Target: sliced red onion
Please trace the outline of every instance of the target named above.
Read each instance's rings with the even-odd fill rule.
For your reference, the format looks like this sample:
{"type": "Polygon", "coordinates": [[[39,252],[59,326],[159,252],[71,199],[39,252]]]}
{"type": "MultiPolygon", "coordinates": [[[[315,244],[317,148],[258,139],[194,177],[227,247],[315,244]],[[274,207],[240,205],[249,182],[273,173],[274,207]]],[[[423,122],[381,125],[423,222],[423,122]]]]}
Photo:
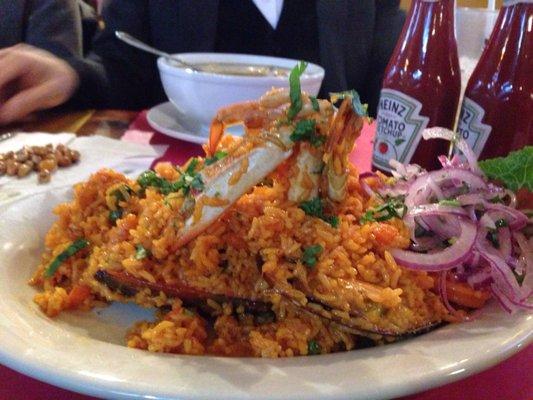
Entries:
{"type": "Polygon", "coordinates": [[[376,174],[372,172],[366,172],[359,175],[359,183],[361,187],[369,197],[371,197],[375,194],[374,190],[370,188],[370,186],[364,181],[368,178],[377,178],[377,174],[376,174]]]}
{"type": "Polygon", "coordinates": [[[406,216],[412,217],[427,216],[433,215],[434,216],[443,216],[447,215],[468,216],[468,213],[464,209],[460,207],[444,205],[440,204],[425,204],[414,207],[407,212],[406,216]]]}
{"type": "Polygon", "coordinates": [[[513,304],[509,302],[506,296],[499,290],[495,284],[492,284],[490,289],[493,297],[497,300],[501,307],[506,311],[511,314],[515,312],[518,309],[513,304]]]}
{"type": "Polygon", "coordinates": [[[498,233],[499,249],[502,256],[505,261],[508,262],[510,261],[512,253],[512,247],[511,232],[508,227],[502,227],[498,229],[498,233]]]}
{"type": "Polygon", "coordinates": [[[470,205],[475,205],[482,204],[485,200],[481,194],[479,193],[469,193],[471,194],[458,195],[457,199],[461,205],[465,206],[470,205]]]}
{"type": "Polygon", "coordinates": [[[467,282],[471,287],[475,289],[479,287],[484,284],[488,283],[492,278],[490,270],[484,269],[471,275],[467,277],[467,282]]]}
{"type": "Polygon", "coordinates": [[[533,236],[528,242],[525,237],[521,232],[513,232],[513,236],[517,243],[521,251],[521,256],[524,260],[524,264],[523,271],[520,272],[525,275],[524,279],[522,283],[522,287],[527,291],[529,290],[529,295],[531,294],[531,290],[533,290],[533,246],[532,244],[533,240],[533,236]]]}
{"type": "Polygon", "coordinates": [[[441,189],[436,183],[430,175],[427,180],[429,188],[430,188],[433,193],[434,193],[438,200],[443,200],[445,197],[441,189]]]}
{"type": "MultiPolygon", "coordinates": [[[[495,284],[497,285],[500,290],[511,298],[518,300],[522,300],[529,294],[521,288],[512,272],[512,270],[506,262],[492,249],[486,244],[486,239],[483,237],[481,239],[478,234],[478,238],[476,241],[476,246],[481,255],[491,266],[491,274],[495,284]]],[[[482,233],[484,230],[480,230],[482,233]]]]}
{"type": "Polygon", "coordinates": [[[446,286],[447,271],[441,271],[439,275],[439,282],[438,287],[439,295],[443,303],[447,309],[451,314],[457,314],[458,312],[450,303],[448,298],[446,286]]]}
{"type": "Polygon", "coordinates": [[[467,212],[469,217],[473,222],[477,222],[478,219],[476,214],[476,210],[474,206],[467,206],[466,209],[467,212]]]}
{"type": "Polygon", "coordinates": [[[448,270],[466,260],[470,255],[470,251],[474,245],[477,233],[477,229],[474,224],[464,219],[459,219],[461,231],[460,235],[457,239],[454,244],[444,250],[429,254],[422,254],[407,250],[395,249],[391,250],[391,253],[397,262],[408,268],[412,269],[428,271],[439,271],[448,270]]]}
{"type": "Polygon", "coordinates": [[[496,229],[496,226],[494,220],[486,213],[480,218],[479,223],[481,227],[483,227],[491,229],[496,229]]]}
{"type": "Polygon", "coordinates": [[[498,285],[492,283],[491,290],[493,294],[509,313],[512,313],[516,311],[520,308],[524,309],[533,310],[533,304],[529,303],[525,300],[517,300],[512,297],[508,295],[503,291],[502,291],[498,285]]]}
{"type": "Polygon", "coordinates": [[[457,219],[450,215],[446,215],[434,216],[429,215],[422,218],[428,227],[428,230],[433,232],[443,239],[447,239],[459,236],[461,229],[457,219]]]}
{"type": "Polygon", "coordinates": [[[447,140],[454,143],[455,147],[461,151],[467,160],[468,165],[473,172],[479,175],[483,175],[478,165],[476,156],[461,135],[457,135],[452,131],[444,128],[436,127],[432,127],[434,128],[425,129],[422,134],[422,135],[425,140],[432,139],[442,139],[447,140]]]}
{"type": "Polygon", "coordinates": [[[527,216],[523,213],[513,208],[500,204],[492,203],[485,201],[483,204],[485,208],[489,211],[497,211],[505,214],[511,218],[511,220],[507,220],[509,227],[513,230],[518,230],[522,228],[527,225],[528,221],[527,216]]]}
{"type": "Polygon", "coordinates": [[[469,186],[471,190],[479,190],[486,189],[487,186],[484,180],[472,172],[456,168],[451,168],[449,169],[434,171],[420,175],[412,184],[407,195],[405,202],[408,208],[421,204],[430,203],[429,199],[431,192],[429,180],[431,179],[435,184],[439,185],[446,181],[457,180],[465,183],[469,186]]]}

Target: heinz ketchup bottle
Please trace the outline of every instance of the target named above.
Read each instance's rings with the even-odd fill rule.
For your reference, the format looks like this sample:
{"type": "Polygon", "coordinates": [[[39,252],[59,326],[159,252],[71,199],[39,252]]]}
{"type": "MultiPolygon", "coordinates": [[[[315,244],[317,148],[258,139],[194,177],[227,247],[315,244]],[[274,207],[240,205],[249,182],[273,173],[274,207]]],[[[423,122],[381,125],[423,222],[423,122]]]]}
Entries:
{"type": "Polygon", "coordinates": [[[460,93],[460,77],[457,47],[454,28],[454,0],[413,0],[411,7],[398,42],[386,69],[377,114],[377,130],[374,142],[373,159],[373,167],[387,172],[391,170],[389,159],[395,159],[403,163],[416,163],[428,169],[434,169],[439,166],[437,156],[448,152],[448,143],[443,140],[423,141],[420,136],[426,127],[439,126],[450,129],[454,128],[460,93]]]}
{"type": "Polygon", "coordinates": [[[473,149],[480,159],[507,155],[509,151],[519,149],[533,142],[533,1],[505,1],[499,14],[491,36],[468,82],[466,89],[458,125],[458,130],[473,149]]]}

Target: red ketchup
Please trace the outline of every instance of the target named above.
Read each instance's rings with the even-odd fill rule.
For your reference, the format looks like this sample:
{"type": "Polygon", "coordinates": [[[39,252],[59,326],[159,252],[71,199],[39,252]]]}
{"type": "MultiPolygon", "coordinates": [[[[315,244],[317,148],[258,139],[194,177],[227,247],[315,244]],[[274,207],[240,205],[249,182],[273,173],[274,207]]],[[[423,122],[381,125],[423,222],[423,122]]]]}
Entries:
{"type": "Polygon", "coordinates": [[[457,47],[454,28],[454,0],[413,0],[409,13],[398,42],[386,69],[377,114],[377,130],[374,142],[373,159],[373,167],[386,172],[390,172],[389,160],[395,159],[403,163],[416,163],[428,169],[435,169],[439,167],[437,156],[448,152],[449,143],[443,140],[421,141],[422,131],[427,127],[439,126],[453,130],[457,112],[460,93],[460,77],[457,47]]]}
{"type": "Polygon", "coordinates": [[[500,11],[491,36],[468,82],[466,89],[458,125],[458,130],[466,140],[480,159],[504,156],[512,151],[533,143],[533,1],[506,1],[500,11]]]}

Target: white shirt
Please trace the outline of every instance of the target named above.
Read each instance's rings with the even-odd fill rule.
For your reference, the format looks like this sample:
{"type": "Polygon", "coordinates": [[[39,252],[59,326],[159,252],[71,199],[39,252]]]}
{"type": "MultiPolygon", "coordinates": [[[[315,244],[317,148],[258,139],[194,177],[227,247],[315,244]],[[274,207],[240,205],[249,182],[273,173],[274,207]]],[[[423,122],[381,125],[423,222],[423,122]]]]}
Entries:
{"type": "Polygon", "coordinates": [[[276,29],[281,13],[283,6],[283,0],[252,0],[264,17],[274,29],[276,29]]]}

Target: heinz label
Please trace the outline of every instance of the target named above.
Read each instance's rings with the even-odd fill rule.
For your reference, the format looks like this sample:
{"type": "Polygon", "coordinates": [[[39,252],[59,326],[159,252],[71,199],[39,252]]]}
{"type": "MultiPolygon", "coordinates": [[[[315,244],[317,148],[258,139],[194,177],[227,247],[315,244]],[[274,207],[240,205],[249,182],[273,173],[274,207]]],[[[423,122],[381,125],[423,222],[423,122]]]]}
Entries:
{"type": "Polygon", "coordinates": [[[485,111],[475,102],[467,97],[465,97],[463,103],[458,124],[458,131],[462,136],[469,146],[473,150],[477,157],[480,155],[491,132],[492,127],[482,123],[482,121],[485,115],[485,111]]]}
{"type": "Polygon", "coordinates": [[[422,132],[428,125],[429,118],[420,115],[422,104],[417,100],[398,91],[390,89],[382,89],[378,106],[377,117],[377,129],[374,141],[373,158],[373,164],[383,170],[390,171],[389,160],[395,159],[403,163],[409,163],[416,149],[421,138],[422,132]]]}

